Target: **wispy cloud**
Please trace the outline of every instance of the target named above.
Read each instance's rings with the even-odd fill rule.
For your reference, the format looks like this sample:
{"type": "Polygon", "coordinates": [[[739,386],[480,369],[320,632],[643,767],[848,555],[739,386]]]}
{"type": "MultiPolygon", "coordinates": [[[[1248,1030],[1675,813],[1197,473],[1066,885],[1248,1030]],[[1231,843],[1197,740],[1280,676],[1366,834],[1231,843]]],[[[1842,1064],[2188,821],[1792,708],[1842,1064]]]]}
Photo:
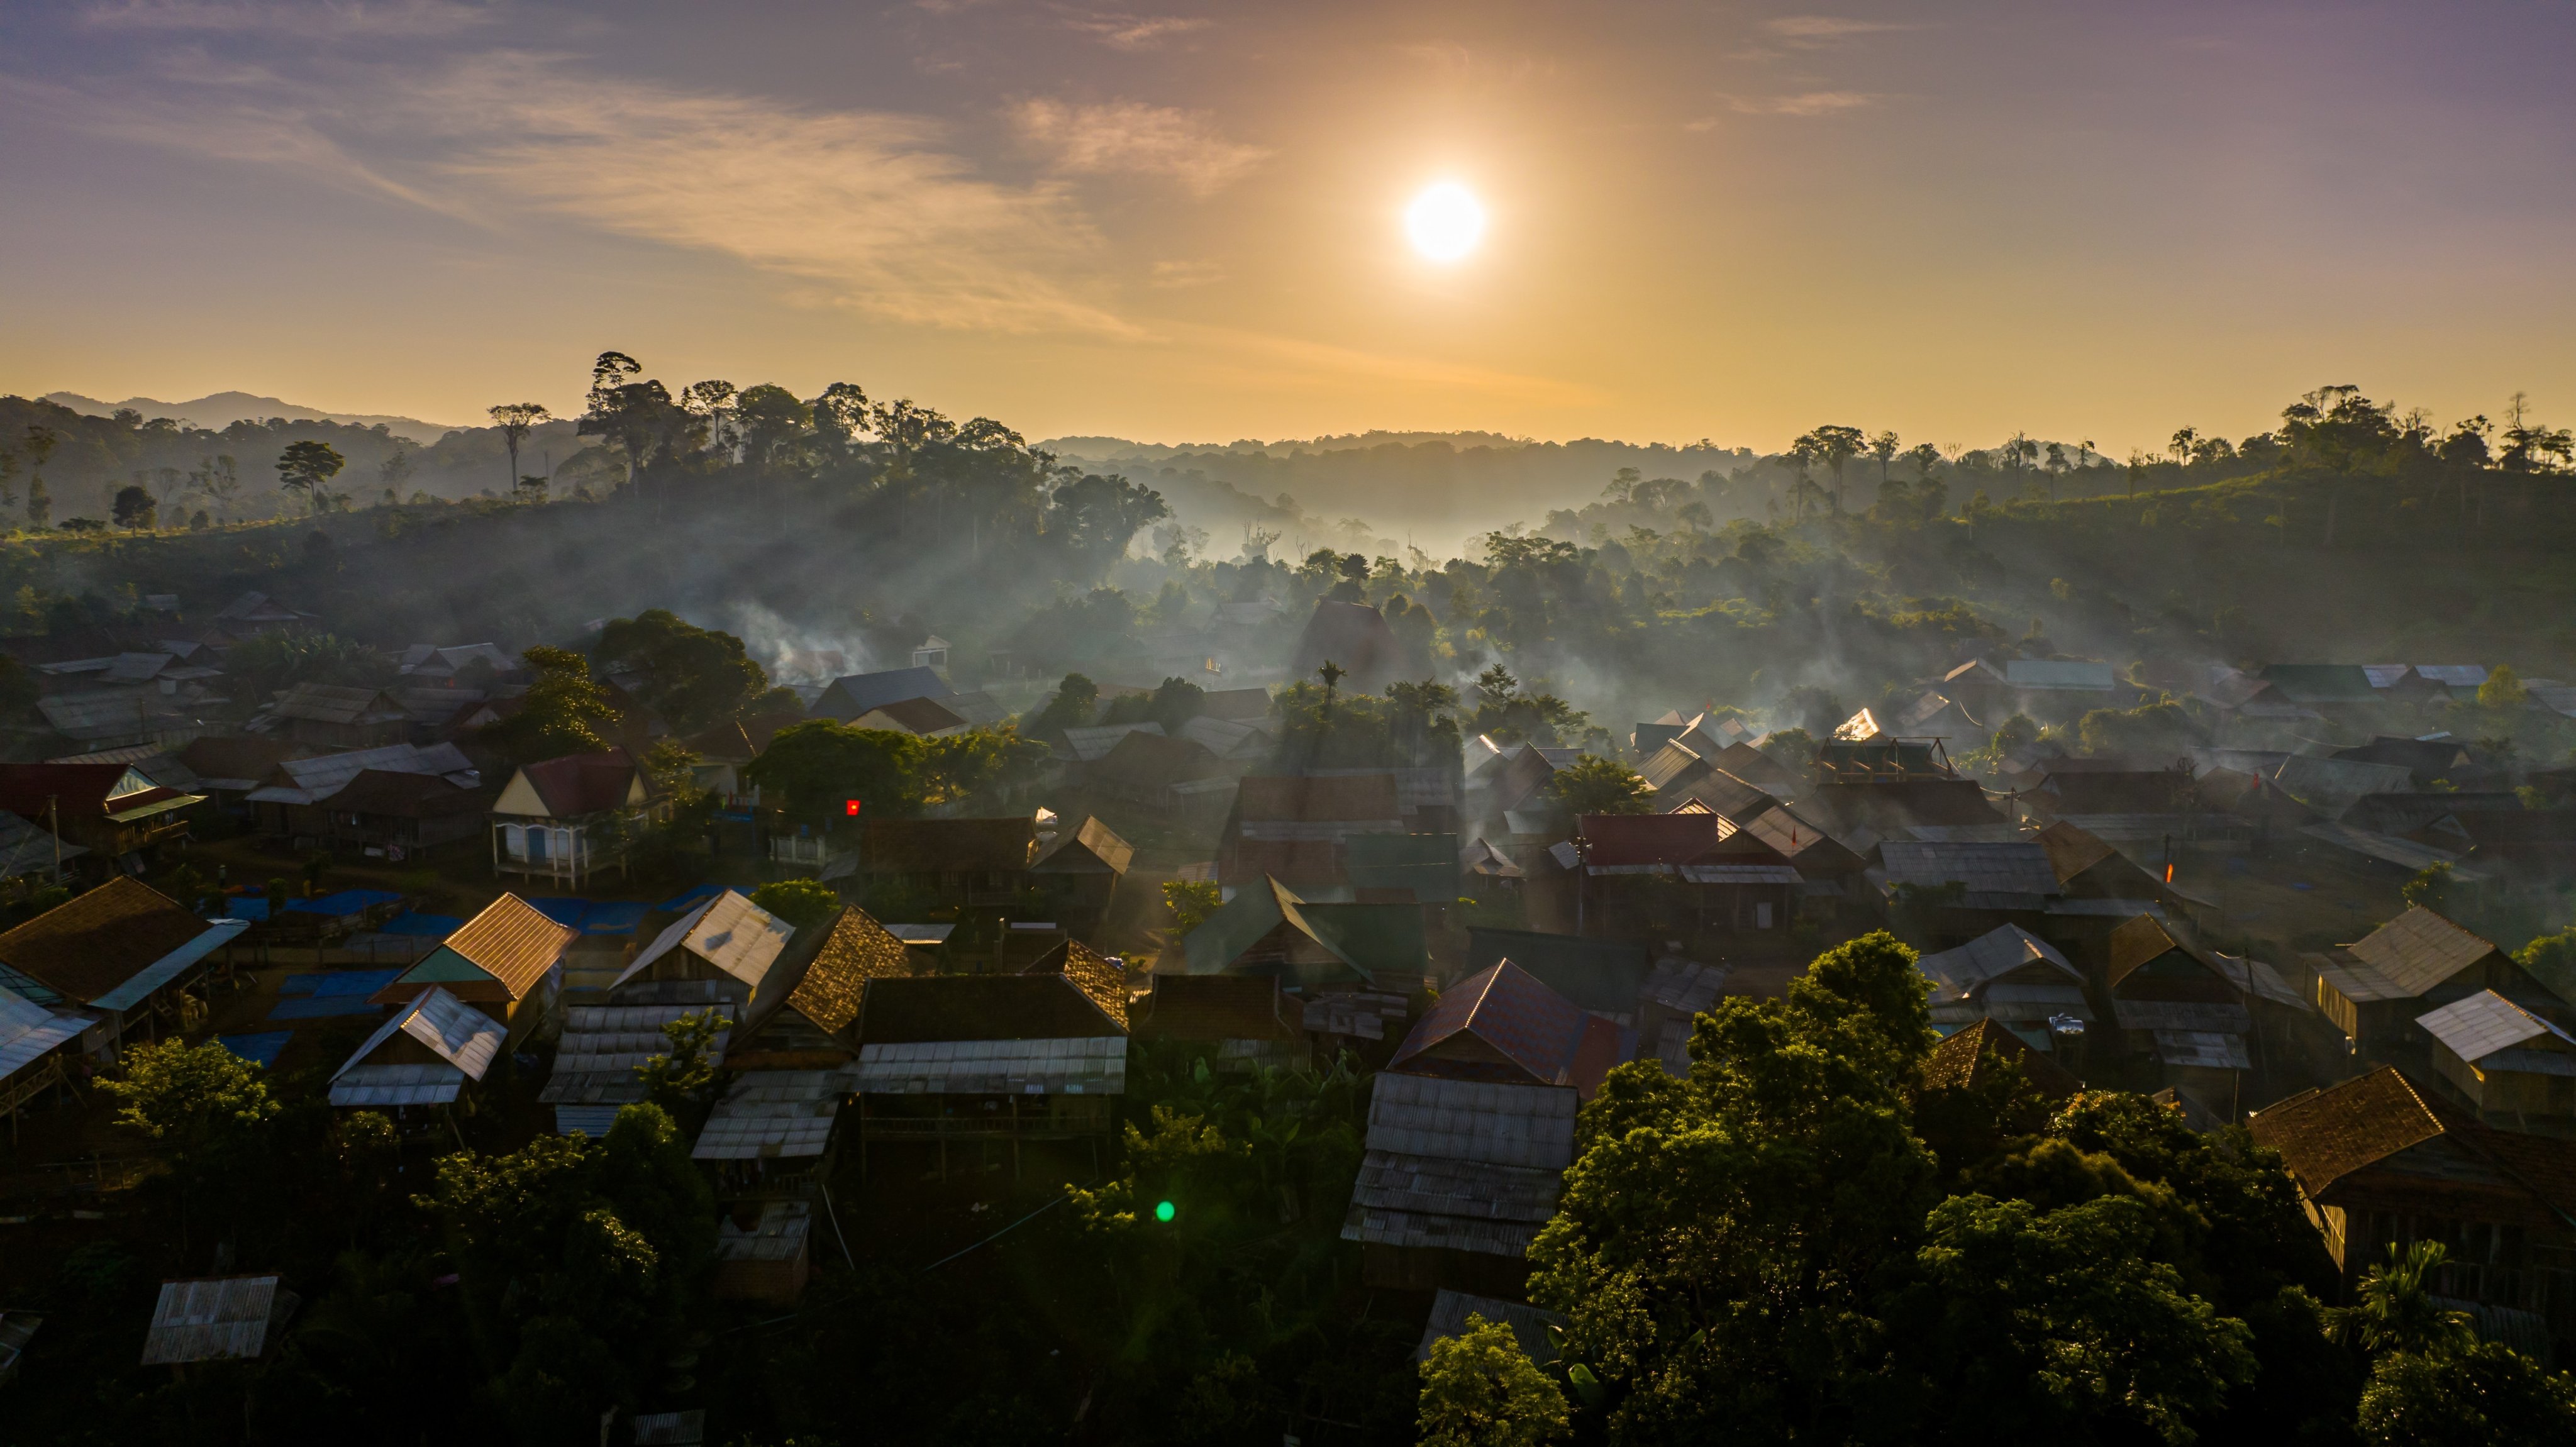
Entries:
{"type": "Polygon", "coordinates": [[[1111,48],[1132,51],[1154,50],[1169,38],[1208,29],[1212,22],[1202,17],[1152,16],[1098,12],[1077,12],[1068,15],[1066,23],[1076,29],[1092,35],[1111,48]]]}
{"type": "Polygon", "coordinates": [[[85,9],[81,17],[94,26],[132,30],[219,32],[278,31],[308,38],[371,37],[418,38],[453,35],[495,19],[493,6],[468,0],[275,0],[106,0],[85,9]]]}
{"type": "Polygon", "coordinates": [[[1057,182],[1013,186],[984,178],[949,146],[943,127],[921,117],[879,112],[805,110],[752,97],[594,78],[556,57],[485,51],[421,73],[299,63],[292,74],[192,59],[159,66],[149,85],[88,89],[0,76],[0,96],[61,123],[215,159],[265,166],[495,226],[535,212],[565,217],[599,230],[724,255],[793,283],[805,298],[927,327],[1136,337],[1143,333],[1095,299],[1107,291],[1093,261],[1100,239],[1057,182]]]}
{"type": "Polygon", "coordinates": [[[1203,286],[1223,280],[1225,273],[1217,263],[1205,260],[1158,260],[1152,264],[1150,280],[1155,287],[1175,289],[1203,286]]]}
{"type": "Polygon", "coordinates": [[[1212,194],[1255,168],[1273,152],[1225,139],[1205,114],[1124,101],[1088,106],[1035,98],[1020,104],[1013,116],[1022,135],[1053,154],[1055,167],[1063,172],[1092,174],[1131,173],[1169,177],[1199,196],[1212,194]]]}
{"type": "Polygon", "coordinates": [[[1802,48],[1814,48],[1865,34],[1911,30],[1919,27],[1909,24],[1820,15],[1797,15],[1773,18],[1762,27],[1785,44],[1802,48]]]}
{"type": "MultiPolygon", "coordinates": [[[[1837,114],[1871,105],[1878,98],[1869,94],[1850,91],[1815,91],[1768,97],[1726,97],[1728,108],[1738,114],[1811,117],[1837,114]]],[[[1690,122],[1687,128],[1695,131],[1713,129],[1716,124],[1714,118],[1690,122]]]]}

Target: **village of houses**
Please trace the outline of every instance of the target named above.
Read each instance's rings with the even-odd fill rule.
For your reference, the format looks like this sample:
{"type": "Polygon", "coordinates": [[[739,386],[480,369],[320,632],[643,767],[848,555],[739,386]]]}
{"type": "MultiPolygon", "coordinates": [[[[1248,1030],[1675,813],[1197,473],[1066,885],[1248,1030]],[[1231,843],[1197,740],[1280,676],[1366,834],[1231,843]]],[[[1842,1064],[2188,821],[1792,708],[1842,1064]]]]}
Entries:
{"type": "MultiPolygon", "coordinates": [[[[1474,738],[1445,766],[1275,772],[1279,682],[1211,682],[1191,720],[1063,728],[1036,796],[1006,817],[852,817],[823,830],[784,824],[740,774],[792,715],[682,739],[721,805],[694,880],[645,886],[620,852],[668,804],[639,758],[666,731],[612,674],[626,737],[613,750],[504,767],[475,741],[526,684],[519,659],[489,642],[410,647],[382,690],[304,683],[222,711],[226,650],[259,633],[315,626],[288,601],[251,594],[95,657],[26,656],[59,746],[47,762],[0,765],[0,854],[16,898],[69,895],[0,934],[0,1238],[108,1219],[154,1161],[93,1085],[137,1041],[212,1038],[249,1061],[324,1070],[333,1108],[384,1112],[427,1151],[606,1130],[681,1016],[716,1011],[723,1088],[690,1149],[724,1204],[716,1293],[794,1308],[818,1263],[852,1250],[835,1212],[894,1193],[940,1210],[1030,1181],[1090,1179],[1115,1144],[1131,1047],[1185,1041],[1220,1072],[1350,1065],[1371,1075],[1364,1165],[1338,1216],[1367,1273],[1438,1335],[1475,1310],[1523,1321],[1524,1256],[1574,1155],[1577,1108],[1625,1061],[1686,1072],[1693,1016],[1726,995],[1771,995],[1831,943],[1887,927],[1915,948],[1940,1034],[1931,1070],[1965,1079],[2001,1059],[2054,1099],[2094,1086],[2151,1092],[2198,1129],[2240,1124],[2282,1156],[2331,1255],[2352,1278],[2398,1240],[2453,1242],[2441,1293],[2473,1304],[2485,1329],[2567,1362],[2576,1338],[2576,974],[2537,976],[2469,923],[2563,891],[2576,856],[2576,770],[2519,767],[2468,741],[2387,724],[2488,681],[2486,667],[2294,662],[2161,680],[2222,719],[2218,744],[2167,757],[2095,756],[2036,741],[1973,771],[1960,762],[2013,714],[2050,724],[2154,695],[2107,664],[1979,657],[1933,679],[1900,718],[1860,713],[1805,752],[1688,706],[1627,729],[1618,748],[1652,794],[1647,813],[1570,814],[1550,786],[1578,751],[1474,738]],[[848,904],[798,928],[749,897],[784,877],[913,904],[905,919],[848,904]],[[1217,902],[1184,933],[1164,903],[1167,883],[1213,884],[1217,902]]],[[[808,716],[932,737],[1036,713],[957,686],[936,638],[908,663],[803,690],[808,716]]],[[[156,1363],[270,1351],[300,1282],[214,1271],[164,1286],[145,1352],[156,1363]]],[[[1318,616],[1355,671],[1341,687],[1371,689],[1367,622],[1318,616]]],[[[0,1313],[0,1378],[40,1322],[0,1313]]],[[[2576,708],[2576,690],[2533,680],[2529,708],[2576,708]]]]}

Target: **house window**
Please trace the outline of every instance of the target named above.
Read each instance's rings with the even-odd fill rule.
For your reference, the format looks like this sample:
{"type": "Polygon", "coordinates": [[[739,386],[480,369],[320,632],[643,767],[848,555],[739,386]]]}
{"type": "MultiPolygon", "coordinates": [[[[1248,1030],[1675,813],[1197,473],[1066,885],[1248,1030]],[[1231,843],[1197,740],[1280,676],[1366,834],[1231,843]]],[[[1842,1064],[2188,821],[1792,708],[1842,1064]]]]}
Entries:
{"type": "Polygon", "coordinates": [[[530,828],[525,831],[526,845],[525,857],[534,862],[543,862],[549,858],[549,831],[541,828],[530,828]]]}

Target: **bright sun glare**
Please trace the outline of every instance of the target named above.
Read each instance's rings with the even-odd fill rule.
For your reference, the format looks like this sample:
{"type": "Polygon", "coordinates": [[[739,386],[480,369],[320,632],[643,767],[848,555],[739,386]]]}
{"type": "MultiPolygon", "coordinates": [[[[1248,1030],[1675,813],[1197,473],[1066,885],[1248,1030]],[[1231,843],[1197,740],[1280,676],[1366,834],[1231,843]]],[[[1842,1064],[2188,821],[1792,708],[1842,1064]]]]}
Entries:
{"type": "Polygon", "coordinates": [[[1440,182],[1424,190],[1406,207],[1405,229],[1414,248],[1427,259],[1444,263],[1458,261],[1473,251],[1481,240],[1488,219],[1482,203],[1462,185],[1454,182],[1440,182]]]}

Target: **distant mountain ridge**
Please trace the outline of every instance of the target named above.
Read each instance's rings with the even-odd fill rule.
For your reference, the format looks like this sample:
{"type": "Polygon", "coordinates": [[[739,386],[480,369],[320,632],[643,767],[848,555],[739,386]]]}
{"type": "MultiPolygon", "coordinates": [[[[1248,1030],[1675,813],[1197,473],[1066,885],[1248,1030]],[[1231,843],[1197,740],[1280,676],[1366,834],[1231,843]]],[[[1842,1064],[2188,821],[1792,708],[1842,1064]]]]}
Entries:
{"type": "Polygon", "coordinates": [[[118,410],[131,409],[146,418],[168,417],[192,427],[219,430],[238,420],[282,418],[295,421],[321,421],[370,427],[382,425],[390,432],[427,446],[436,442],[455,427],[402,416],[327,412],[241,391],[226,391],[183,402],[166,402],[141,396],[110,402],[67,391],[48,394],[42,399],[88,415],[111,416],[118,410]]]}

